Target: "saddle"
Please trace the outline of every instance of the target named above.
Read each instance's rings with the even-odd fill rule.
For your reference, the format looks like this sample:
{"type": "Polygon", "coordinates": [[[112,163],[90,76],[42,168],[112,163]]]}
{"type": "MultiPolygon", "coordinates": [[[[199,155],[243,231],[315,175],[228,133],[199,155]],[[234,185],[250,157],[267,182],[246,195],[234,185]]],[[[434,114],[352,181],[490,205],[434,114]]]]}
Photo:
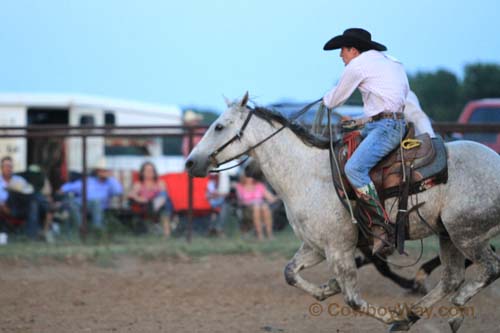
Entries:
{"type": "MultiPolygon", "coordinates": [[[[441,137],[432,138],[426,133],[415,137],[413,125],[410,123],[405,136],[402,142],[409,142],[416,143],[411,147],[402,148],[399,146],[390,153],[375,166],[370,172],[370,176],[376,188],[381,201],[398,196],[400,192],[403,181],[403,160],[405,168],[411,172],[404,172],[408,175],[409,191],[409,195],[421,192],[438,184],[447,183],[447,154],[444,142],[441,137]],[[403,151],[403,158],[400,152],[403,151]]],[[[334,174],[334,179],[335,187],[339,189],[341,197],[355,198],[354,191],[346,177],[344,170],[345,165],[352,154],[361,142],[360,131],[351,131],[344,135],[341,143],[335,145],[335,152],[340,169],[342,175],[334,174]],[[341,178],[348,193],[342,193],[341,178]]]]}
{"type": "MultiPolygon", "coordinates": [[[[448,178],[447,167],[447,150],[441,137],[431,138],[427,133],[415,137],[414,126],[410,123],[402,143],[377,164],[370,172],[370,177],[374,184],[382,204],[389,198],[395,197],[399,198],[398,214],[396,224],[396,245],[400,253],[404,253],[404,241],[407,237],[407,225],[409,221],[407,209],[408,196],[422,192],[438,184],[446,183],[448,178]]],[[[334,153],[339,164],[340,174],[334,172],[333,176],[335,188],[339,197],[347,208],[347,200],[355,200],[356,196],[352,187],[346,177],[344,169],[347,162],[360,143],[362,139],[359,131],[352,131],[344,134],[342,141],[335,145],[334,153]]],[[[422,205],[421,203],[416,209],[422,205]]]]}

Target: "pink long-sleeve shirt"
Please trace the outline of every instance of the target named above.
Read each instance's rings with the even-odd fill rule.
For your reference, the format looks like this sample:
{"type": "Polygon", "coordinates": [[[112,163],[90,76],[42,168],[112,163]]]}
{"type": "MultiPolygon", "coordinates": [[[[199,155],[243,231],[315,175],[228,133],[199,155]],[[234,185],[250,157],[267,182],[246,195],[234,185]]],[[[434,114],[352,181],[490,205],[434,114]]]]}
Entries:
{"type": "Polygon", "coordinates": [[[370,117],[382,112],[402,112],[409,89],[408,79],[404,69],[401,63],[379,51],[371,50],[362,53],[350,61],[346,67],[337,85],[332,89],[323,97],[323,101],[326,106],[330,108],[334,108],[344,103],[352,94],[357,87],[360,90],[363,100],[365,116],[370,117]]]}

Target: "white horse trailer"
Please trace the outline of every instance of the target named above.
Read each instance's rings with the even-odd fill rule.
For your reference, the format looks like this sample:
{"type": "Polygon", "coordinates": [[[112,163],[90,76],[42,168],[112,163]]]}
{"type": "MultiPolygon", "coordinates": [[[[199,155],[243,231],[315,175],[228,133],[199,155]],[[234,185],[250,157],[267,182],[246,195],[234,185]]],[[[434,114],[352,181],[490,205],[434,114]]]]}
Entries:
{"type": "MultiPolygon", "coordinates": [[[[121,126],[182,125],[182,110],[177,106],[158,105],[81,95],[13,94],[0,94],[0,133],[8,133],[3,127],[22,127],[32,125],[41,125],[80,126],[84,125],[105,126],[121,126]]],[[[100,157],[105,157],[109,167],[115,171],[129,171],[138,170],[141,164],[146,160],[153,162],[156,166],[159,173],[176,172],[182,171],[184,161],[180,149],[181,138],[166,138],[136,137],[120,138],[88,137],[87,142],[87,165],[90,169],[100,157]]],[[[52,137],[42,138],[0,138],[0,157],[10,155],[14,161],[15,171],[23,171],[31,164],[41,165],[48,173],[52,183],[56,186],[60,185],[56,178],[66,177],[62,173],[69,171],[82,172],[82,139],[77,137],[69,138],[52,137]]]]}

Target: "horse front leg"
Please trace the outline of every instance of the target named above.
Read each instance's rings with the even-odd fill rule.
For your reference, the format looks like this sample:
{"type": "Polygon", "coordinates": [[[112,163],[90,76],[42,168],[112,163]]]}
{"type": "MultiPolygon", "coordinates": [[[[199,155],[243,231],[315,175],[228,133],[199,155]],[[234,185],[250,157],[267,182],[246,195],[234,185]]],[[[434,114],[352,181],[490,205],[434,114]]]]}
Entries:
{"type": "Polygon", "coordinates": [[[361,298],[358,285],[357,276],[357,270],[354,256],[355,252],[355,248],[334,248],[332,247],[326,250],[327,261],[337,280],[343,294],[345,303],[355,311],[376,319],[386,324],[390,324],[397,318],[397,314],[389,310],[367,302],[361,298]]]}
{"type": "Polygon", "coordinates": [[[303,242],[302,245],[291,260],[287,264],[284,271],[285,279],[288,284],[303,290],[311,295],[318,300],[321,301],[329,297],[340,293],[340,288],[335,278],[330,279],[327,283],[319,286],[303,279],[298,273],[302,270],[312,267],[325,260],[324,256],[314,250],[303,242]]]}

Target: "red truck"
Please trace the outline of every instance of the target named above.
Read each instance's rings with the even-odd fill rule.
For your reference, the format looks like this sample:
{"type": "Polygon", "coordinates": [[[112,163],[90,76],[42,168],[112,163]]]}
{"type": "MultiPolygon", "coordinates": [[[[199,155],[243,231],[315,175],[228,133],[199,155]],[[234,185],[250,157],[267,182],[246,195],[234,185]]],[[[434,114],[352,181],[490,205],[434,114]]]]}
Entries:
{"type": "MultiPolygon", "coordinates": [[[[486,99],[476,100],[468,102],[459,118],[458,122],[462,124],[475,123],[500,123],[500,98],[490,98],[486,99]]],[[[473,132],[471,133],[464,133],[462,138],[468,140],[476,141],[486,145],[494,150],[498,153],[500,153],[500,133],[494,132],[473,132]]]]}

